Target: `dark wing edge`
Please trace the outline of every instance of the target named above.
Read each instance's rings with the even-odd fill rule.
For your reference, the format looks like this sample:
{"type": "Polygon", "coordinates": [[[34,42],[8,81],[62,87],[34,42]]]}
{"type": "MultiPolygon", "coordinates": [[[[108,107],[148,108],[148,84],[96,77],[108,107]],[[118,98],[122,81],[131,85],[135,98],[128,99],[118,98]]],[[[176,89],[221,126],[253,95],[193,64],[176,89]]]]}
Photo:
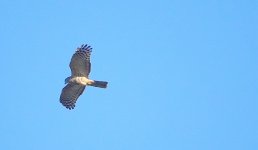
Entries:
{"type": "Polygon", "coordinates": [[[68,109],[74,109],[75,105],[76,102],[79,97],[83,92],[85,88],[85,86],[77,84],[72,83],[68,83],[62,90],[60,97],[60,103],[68,109]]]}
{"type": "Polygon", "coordinates": [[[71,69],[72,75],[73,76],[83,76],[88,77],[89,74],[91,70],[90,56],[92,51],[92,48],[90,46],[86,45],[82,45],[79,49],[78,47],[77,50],[73,55],[71,59],[70,65],[69,65],[71,69]]]}

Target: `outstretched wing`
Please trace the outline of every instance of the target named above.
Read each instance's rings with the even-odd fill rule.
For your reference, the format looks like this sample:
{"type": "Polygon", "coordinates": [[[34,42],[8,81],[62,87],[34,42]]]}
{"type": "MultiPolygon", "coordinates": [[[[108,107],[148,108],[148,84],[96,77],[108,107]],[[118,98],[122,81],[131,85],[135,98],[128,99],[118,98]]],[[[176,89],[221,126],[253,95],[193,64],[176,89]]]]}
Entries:
{"type": "Polygon", "coordinates": [[[73,55],[69,66],[70,66],[72,74],[72,76],[81,76],[88,77],[89,74],[91,69],[90,57],[92,49],[90,46],[86,45],[82,45],[79,49],[78,47],[77,50],[73,55]]]}
{"type": "Polygon", "coordinates": [[[75,104],[78,98],[83,92],[85,88],[85,86],[73,83],[68,83],[62,90],[61,96],[60,97],[60,101],[62,104],[64,106],[69,109],[73,109],[75,106],[75,104]]]}

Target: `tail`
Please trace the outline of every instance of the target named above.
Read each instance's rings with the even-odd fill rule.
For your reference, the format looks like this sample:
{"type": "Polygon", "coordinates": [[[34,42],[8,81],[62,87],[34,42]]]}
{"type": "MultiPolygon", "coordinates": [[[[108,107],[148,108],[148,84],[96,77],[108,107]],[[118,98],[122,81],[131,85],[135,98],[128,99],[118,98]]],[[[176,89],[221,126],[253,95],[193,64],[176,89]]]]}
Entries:
{"type": "Polygon", "coordinates": [[[107,86],[108,82],[104,81],[98,81],[94,80],[94,84],[93,82],[90,86],[92,86],[102,88],[107,88],[107,86]]]}

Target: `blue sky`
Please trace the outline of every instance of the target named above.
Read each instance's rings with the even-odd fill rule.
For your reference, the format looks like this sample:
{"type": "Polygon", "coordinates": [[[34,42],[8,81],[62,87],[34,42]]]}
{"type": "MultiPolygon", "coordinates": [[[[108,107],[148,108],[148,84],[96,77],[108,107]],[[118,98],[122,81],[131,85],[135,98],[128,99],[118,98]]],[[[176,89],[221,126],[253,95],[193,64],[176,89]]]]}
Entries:
{"type": "Polygon", "coordinates": [[[257,150],[258,128],[258,68],[258,16],[258,2],[254,0],[212,0],[208,1],[200,0],[195,1],[185,0],[139,0],[121,1],[116,0],[102,1],[98,0],[92,1],[74,0],[76,1],[58,0],[32,1],[33,0],[17,1],[1,0],[0,46],[1,52],[0,66],[2,70],[1,77],[1,82],[0,137],[1,149],[14,150],[44,150],[48,149],[77,150],[87,149],[92,150],[220,150],[257,150]],[[87,87],[85,92],[79,99],[75,109],[71,111],[64,108],[59,102],[59,97],[61,90],[64,86],[64,79],[70,75],[69,64],[70,59],[76,48],[85,42],[93,47],[92,58],[92,70],[90,78],[109,81],[109,87],[105,89],[87,87]]]}

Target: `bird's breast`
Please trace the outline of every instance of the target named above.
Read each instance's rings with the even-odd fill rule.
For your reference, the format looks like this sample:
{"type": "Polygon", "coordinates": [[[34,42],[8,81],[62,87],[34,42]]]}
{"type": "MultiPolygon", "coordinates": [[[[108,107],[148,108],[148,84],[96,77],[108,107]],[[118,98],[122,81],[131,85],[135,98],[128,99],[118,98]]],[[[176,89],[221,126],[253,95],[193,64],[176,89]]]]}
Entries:
{"type": "Polygon", "coordinates": [[[83,85],[87,85],[87,83],[89,79],[88,79],[85,77],[75,77],[71,78],[69,82],[75,83],[83,85]]]}

